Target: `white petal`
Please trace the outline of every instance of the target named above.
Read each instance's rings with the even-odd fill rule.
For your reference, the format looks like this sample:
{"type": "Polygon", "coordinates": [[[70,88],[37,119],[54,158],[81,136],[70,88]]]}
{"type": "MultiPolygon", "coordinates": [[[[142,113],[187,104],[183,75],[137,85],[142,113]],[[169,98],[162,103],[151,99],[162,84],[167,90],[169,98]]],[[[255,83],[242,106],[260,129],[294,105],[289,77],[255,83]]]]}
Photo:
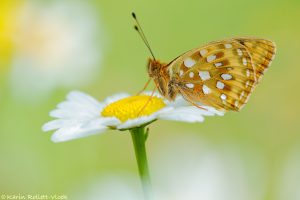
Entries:
{"type": "Polygon", "coordinates": [[[52,130],[58,129],[62,127],[67,126],[70,124],[70,120],[66,120],[58,119],[57,120],[53,120],[44,124],[42,127],[42,129],[44,132],[52,130]]]}
{"type": "Polygon", "coordinates": [[[98,101],[88,95],[81,92],[74,91],[67,94],[67,100],[57,105],[57,109],[50,112],[50,116],[54,117],[59,119],[51,121],[45,124],[42,128],[45,131],[59,129],[53,134],[52,139],[54,142],[58,142],[65,141],[78,138],[100,133],[107,129],[111,126],[115,127],[121,123],[118,119],[114,117],[110,118],[101,117],[101,111],[104,104],[99,103],[98,101]]]}
{"type": "Polygon", "coordinates": [[[68,100],[72,102],[77,102],[81,104],[88,104],[98,106],[99,102],[95,99],[89,95],[79,91],[74,91],[70,92],[67,96],[67,100],[68,100]]]}
{"type": "Polygon", "coordinates": [[[181,96],[179,96],[174,100],[176,101],[170,102],[171,101],[166,101],[167,105],[172,107],[175,108],[181,108],[192,107],[196,109],[194,111],[200,114],[209,116],[216,115],[223,116],[224,114],[224,112],[216,110],[215,108],[209,106],[203,105],[205,104],[198,103],[198,105],[206,109],[207,110],[205,110],[198,108],[197,107],[192,105],[188,102],[181,96]]]}
{"type": "Polygon", "coordinates": [[[103,133],[106,129],[107,131],[107,127],[102,127],[102,129],[92,130],[87,130],[83,131],[77,126],[70,126],[72,127],[68,127],[62,128],[57,131],[52,135],[51,140],[54,142],[63,142],[88,136],[103,133]]]}
{"type": "Polygon", "coordinates": [[[70,92],[67,96],[67,101],[62,102],[57,105],[57,109],[50,112],[50,116],[57,118],[64,119],[77,119],[84,120],[96,118],[100,116],[100,113],[104,105],[100,103],[96,100],[90,96],[84,93],[76,91],[72,91],[74,92],[70,92]]]}
{"type": "Polygon", "coordinates": [[[101,124],[104,126],[111,126],[115,127],[121,124],[121,121],[118,119],[114,117],[106,117],[104,118],[105,117],[101,118],[101,124]]]}
{"type": "Polygon", "coordinates": [[[163,113],[158,116],[159,119],[170,120],[178,121],[191,122],[203,122],[204,120],[204,116],[223,115],[224,113],[217,110],[211,107],[202,105],[200,103],[199,106],[200,106],[206,109],[206,110],[198,108],[195,106],[190,105],[190,103],[185,100],[181,97],[177,97],[174,102],[167,102],[168,106],[173,108],[173,110],[166,112],[163,113]]]}
{"type": "Polygon", "coordinates": [[[57,109],[52,111],[48,114],[52,117],[63,119],[88,119],[95,118],[99,116],[100,118],[100,113],[96,115],[95,113],[91,113],[86,110],[75,110],[77,109],[71,110],[67,110],[57,109]]]}
{"type": "Polygon", "coordinates": [[[179,107],[190,106],[190,102],[189,104],[182,96],[178,96],[175,100],[176,101],[171,101],[165,100],[165,102],[168,106],[175,107],[179,107]]]}
{"type": "Polygon", "coordinates": [[[92,105],[87,103],[85,104],[80,104],[76,102],[73,102],[66,101],[59,103],[57,106],[58,109],[61,110],[68,112],[74,113],[77,112],[88,112],[95,115],[99,115],[102,109],[102,107],[100,103],[96,106],[97,105],[92,105]]]}
{"type": "Polygon", "coordinates": [[[204,114],[196,110],[200,108],[188,107],[182,107],[180,108],[176,108],[169,112],[161,114],[157,117],[160,119],[177,121],[190,122],[203,122],[204,120],[204,114]]]}
{"type": "Polygon", "coordinates": [[[99,102],[95,103],[97,102],[88,102],[88,101],[84,103],[74,102],[76,101],[71,101],[67,100],[62,102],[57,105],[57,108],[62,109],[74,109],[72,108],[77,107],[85,109],[100,109],[102,104],[99,102]]]}
{"type": "Polygon", "coordinates": [[[117,129],[127,129],[137,127],[147,123],[154,120],[155,119],[157,118],[153,115],[150,116],[145,116],[134,119],[127,120],[127,121],[117,126],[117,129]]]}
{"type": "Polygon", "coordinates": [[[92,121],[90,121],[87,123],[82,123],[72,124],[68,126],[64,127],[63,127],[58,130],[52,135],[51,140],[54,142],[61,142],[70,140],[84,137],[96,134],[104,133],[103,132],[108,129],[107,127],[102,125],[103,120],[101,119],[96,119],[92,121]]]}
{"type": "Polygon", "coordinates": [[[202,107],[208,110],[208,113],[209,111],[212,115],[210,116],[214,115],[223,116],[225,113],[214,108],[213,107],[201,105],[202,107]]]}

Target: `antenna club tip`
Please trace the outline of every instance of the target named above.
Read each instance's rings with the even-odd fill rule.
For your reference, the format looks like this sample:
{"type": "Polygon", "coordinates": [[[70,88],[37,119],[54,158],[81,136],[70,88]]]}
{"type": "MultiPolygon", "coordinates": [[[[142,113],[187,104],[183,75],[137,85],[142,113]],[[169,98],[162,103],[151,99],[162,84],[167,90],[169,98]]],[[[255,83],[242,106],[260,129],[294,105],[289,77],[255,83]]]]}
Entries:
{"type": "Polygon", "coordinates": [[[134,29],[138,31],[139,30],[137,26],[135,24],[134,29]]]}
{"type": "Polygon", "coordinates": [[[132,14],[132,17],[136,19],[136,15],[133,11],[131,14],[132,14]]]}

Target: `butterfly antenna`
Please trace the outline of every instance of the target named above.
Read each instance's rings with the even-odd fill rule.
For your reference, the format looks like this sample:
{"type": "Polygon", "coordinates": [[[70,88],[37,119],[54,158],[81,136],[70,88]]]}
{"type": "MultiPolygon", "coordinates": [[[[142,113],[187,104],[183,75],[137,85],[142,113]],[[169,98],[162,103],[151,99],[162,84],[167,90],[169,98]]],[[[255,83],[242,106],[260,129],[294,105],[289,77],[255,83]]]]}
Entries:
{"type": "Polygon", "coordinates": [[[143,31],[137,18],[135,13],[133,12],[132,11],[132,16],[136,22],[137,25],[134,26],[134,28],[139,34],[141,38],[147,47],[151,54],[154,60],[156,60],[152,50],[146,37],[143,31]]]}

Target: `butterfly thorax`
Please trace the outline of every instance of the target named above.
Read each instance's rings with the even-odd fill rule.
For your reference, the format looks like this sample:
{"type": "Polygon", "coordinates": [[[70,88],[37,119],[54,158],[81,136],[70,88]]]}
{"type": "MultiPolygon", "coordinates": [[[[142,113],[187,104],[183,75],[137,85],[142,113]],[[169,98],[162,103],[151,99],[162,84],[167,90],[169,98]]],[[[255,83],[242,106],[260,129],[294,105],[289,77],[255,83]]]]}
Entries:
{"type": "Polygon", "coordinates": [[[168,70],[168,64],[162,63],[160,63],[160,61],[149,59],[149,61],[147,67],[148,73],[151,79],[152,78],[153,79],[157,88],[161,95],[165,97],[170,100],[174,100],[178,92],[177,91],[173,86],[175,86],[171,83],[170,76],[168,70]]]}

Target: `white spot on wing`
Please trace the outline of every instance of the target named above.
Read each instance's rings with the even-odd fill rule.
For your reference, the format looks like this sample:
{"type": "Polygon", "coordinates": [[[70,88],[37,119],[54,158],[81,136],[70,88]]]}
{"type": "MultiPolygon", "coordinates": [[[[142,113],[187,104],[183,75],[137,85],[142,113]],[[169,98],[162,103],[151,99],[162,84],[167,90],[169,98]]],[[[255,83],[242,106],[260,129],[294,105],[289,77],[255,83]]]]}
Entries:
{"type": "Polygon", "coordinates": [[[228,48],[232,48],[232,45],[230,44],[225,44],[225,46],[224,44],[225,48],[230,49],[228,48]]]}
{"type": "Polygon", "coordinates": [[[207,62],[211,62],[216,59],[216,55],[211,55],[207,57],[207,62]]]}
{"type": "Polygon", "coordinates": [[[224,89],[224,85],[225,86],[223,82],[219,81],[217,81],[216,87],[219,89],[224,89]]]}
{"type": "Polygon", "coordinates": [[[222,74],[221,76],[224,80],[228,80],[232,79],[232,75],[228,74],[222,74]]]}
{"type": "Polygon", "coordinates": [[[205,94],[209,94],[211,92],[210,88],[205,85],[203,85],[202,88],[203,93],[205,94]]]}
{"type": "Polygon", "coordinates": [[[237,99],[234,104],[236,108],[237,107],[238,107],[239,102],[238,101],[237,99]]]}
{"type": "Polygon", "coordinates": [[[217,68],[218,67],[222,66],[222,63],[216,63],[214,64],[217,68]]]}
{"type": "Polygon", "coordinates": [[[243,65],[245,65],[246,67],[247,63],[247,59],[245,58],[242,59],[243,65]]]}
{"type": "Polygon", "coordinates": [[[210,79],[210,75],[208,71],[199,71],[199,75],[202,80],[204,81],[210,79]]]}
{"type": "Polygon", "coordinates": [[[246,71],[246,76],[249,77],[250,77],[250,70],[248,68],[246,71]]]}
{"type": "Polygon", "coordinates": [[[190,72],[189,75],[190,78],[193,78],[194,76],[194,72],[190,72]]]}
{"type": "Polygon", "coordinates": [[[239,56],[242,56],[243,54],[241,49],[237,49],[237,52],[239,56]]]}
{"type": "Polygon", "coordinates": [[[184,65],[189,68],[193,66],[196,62],[192,59],[190,58],[188,58],[184,60],[184,65]]]}
{"type": "Polygon", "coordinates": [[[224,94],[223,94],[219,97],[223,100],[226,100],[227,98],[228,97],[224,94]]]}
{"type": "Polygon", "coordinates": [[[246,87],[247,89],[250,84],[250,81],[248,80],[245,85],[246,87]]]}
{"type": "Polygon", "coordinates": [[[239,98],[242,99],[244,97],[245,93],[246,92],[242,91],[239,98]]]}
{"type": "Polygon", "coordinates": [[[194,84],[190,83],[189,83],[185,85],[189,88],[194,88],[194,84]]]}
{"type": "Polygon", "coordinates": [[[183,70],[180,70],[180,75],[181,77],[184,73],[183,70]]]}
{"type": "Polygon", "coordinates": [[[202,49],[201,51],[200,49],[200,55],[202,56],[206,55],[208,51],[206,49],[202,49]]]}

